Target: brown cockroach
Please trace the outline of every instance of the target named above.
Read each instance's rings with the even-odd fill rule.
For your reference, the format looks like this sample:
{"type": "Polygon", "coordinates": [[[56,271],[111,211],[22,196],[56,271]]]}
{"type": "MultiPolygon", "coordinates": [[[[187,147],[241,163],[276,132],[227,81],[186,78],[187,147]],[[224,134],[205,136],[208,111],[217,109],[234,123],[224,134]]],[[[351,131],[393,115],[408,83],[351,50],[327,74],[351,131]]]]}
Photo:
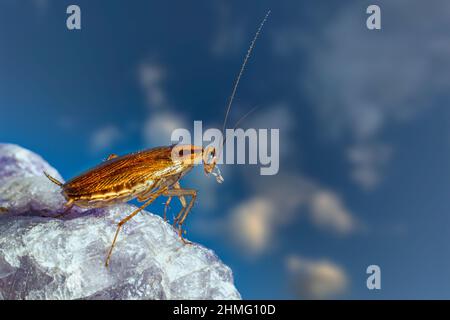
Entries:
{"type": "MultiPolygon", "coordinates": [[[[67,201],[65,205],[67,212],[74,205],[85,208],[92,208],[105,207],[116,203],[129,201],[136,198],[143,204],[119,222],[104,266],[108,266],[119,232],[124,224],[149,205],[160,196],[168,197],[164,210],[164,220],[166,220],[166,211],[173,197],[177,197],[183,207],[174,219],[174,226],[178,225],[179,238],[185,243],[189,243],[183,237],[183,225],[194,204],[197,194],[197,190],[181,188],[179,181],[192,169],[195,164],[203,163],[205,173],[214,175],[219,183],[224,181],[216,165],[219,157],[214,146],[205,147],[190,145],[174,145],[154,148],[121,156],[112,154],[101,164],[64,183],[60,182],[45,172],[44,173],[51,181],[62,188],[62,193],[67,201]],[[186,201],[186,197],[190,197],[190,201],[186,201]]],[[[260,25],[252,41],[235,82],[227,107],[222,131],[224,133],[229,112],[241,77],[259,34],[270,13],[269,10],[260,25]]]]}

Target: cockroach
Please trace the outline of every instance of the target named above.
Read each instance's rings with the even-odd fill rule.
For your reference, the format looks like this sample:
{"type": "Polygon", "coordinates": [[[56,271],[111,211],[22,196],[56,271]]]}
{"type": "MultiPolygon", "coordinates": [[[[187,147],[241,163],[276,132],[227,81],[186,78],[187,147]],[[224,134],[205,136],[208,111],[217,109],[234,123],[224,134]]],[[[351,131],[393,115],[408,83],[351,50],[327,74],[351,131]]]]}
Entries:
{"type": "MultiPolygon", "coordinates": [[[[101,164],[64,183],[61,182],[44,172],[48,179],[62,188],[62,193],[66,200],[65,212],[69,211],[74,205],[84,208],[91,208],[106,207],[116,203],[129,201],[135,198],[143,204],[119,222],[109,251],[104,265],[108,266],[119,233],[123,225],[144,209],[160,196],[168,197],[164,209],[164,220],[166,220],[166,211],[174,196],[179,199],[182,207],[174,219],[173,225],[178,227],[178,233],[181,240],[185,245],[189,243],[183,236],[183,225],[196,200],[197,190],[182,188],[179,182],[196,164],[203,163],[205,173],[214,175],[219,183],[224,182],[216,163],[220,157],[213,146],[205,148],[193,145],[173,145],[158,147],[121,156],[112,154],[101,164]]],[[[269,10],[260,25],[251,43],[233,87],[225,114],[222,132],[224,133],[229,113],[239,82],[257,39],[270,13],[269,10]]],[[[248,115],[247,113],[238,123],[248,115]]],[[[220,149],[223,149],[223,142],[220,149]]]]}

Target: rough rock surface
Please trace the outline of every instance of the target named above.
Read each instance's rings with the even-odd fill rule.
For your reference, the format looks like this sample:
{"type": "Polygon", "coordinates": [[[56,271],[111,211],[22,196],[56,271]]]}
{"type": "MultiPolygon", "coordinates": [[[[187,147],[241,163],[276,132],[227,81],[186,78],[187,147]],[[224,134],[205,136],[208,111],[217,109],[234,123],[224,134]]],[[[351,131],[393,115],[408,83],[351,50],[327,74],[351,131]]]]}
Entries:
{"type": "Polygon", "coordinates": [[[58,187],[48,182],[41,172],[45,170],[59,179],[59,174],[38,155],[14,145],[0,144],[0,299],[241,299],[233,283],[232,272],[213,252],[199,245],[184,245],[180,242],[176,231],[160,217],[144,211],[125,225],[120,234],[109,268],[103,266],[118,220],[136,208],[131,205],[123,204],[105,209],[87,210],[76,210],[70,219],[63,220],[49,217],[60,213],[64,200],[58,187]]]}

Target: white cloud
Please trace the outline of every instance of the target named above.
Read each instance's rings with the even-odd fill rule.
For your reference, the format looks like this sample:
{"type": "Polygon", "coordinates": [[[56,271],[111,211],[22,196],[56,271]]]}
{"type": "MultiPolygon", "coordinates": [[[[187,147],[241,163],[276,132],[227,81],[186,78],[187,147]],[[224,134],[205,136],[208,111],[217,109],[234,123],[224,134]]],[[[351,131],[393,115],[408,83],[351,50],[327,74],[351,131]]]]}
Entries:
{"type": "Polygon", "coordinates": [[[143,132],[146,143],[151,146],[171,145],[171,135],[174,130],[180,128],[187,128],[187,124],[185,120],[182,116],[176,114],[170,111],[160,111],[158,112],[152,112],[147,119],[144,125],[143,132]]]}
{"type": "Polygon", "coordinates": [[[352,231],[355,227],[355,223],[351,214],[343,205],[341,199],[338,198],[337,195],[329,191],[318,190],[312,197],[311,202],[311,210],[312,218],[315,224],[324,228],[334,230],[339,233],[346,234],[352,231]]]}
{"type": "Polygon", "coordinates": [[[243,24],[233,17],[231,10],[230,4],[224,1],[218,1],[214,7],[217,11],[217,29],[212,40],[211,47],[211,51],[214,55],[221,56],[237,53],[243,47],[245,40],[244,36],[245,34],[245,29],[243,24]]]}
{"type": "MultiPolygon", "coordinates": [[[[264,108],[258,109],[247,118],[246,118],[241,127],[260,129],[279,129],[280,135],[280,157],[287,157],[293,154],[294,147],[297,141],[295,141],[296,137],[294,133],[295,125],[289,106],[285,103],[280,102],[266,106],[264,108]]],[[[253,148],[257,146],[249,146],[253,148]]]]}
{"type": "Polygon", "coordinates": [[[273,207],[273,203],[266,199],[256,197],[240,204],[234,208],[230,216],[230,228],[233,230],[234,240],[239,245],[243,246],[253,254],[258,254],[267,249],[273,238],[273,233],[274,231],[272,226],[275,221],[274,211],[277,209],[273,207]]]}
{"type": "Polygon", "coordinates": [[[361,186],[367,190],[373,189],[380,181],[383,172],[391,156],[391,147],[383,144],[372,144],[366,143],[364,144],[356,145],[349,148],[347,155],[349,161],[352,165],[351,178],[361,186]]]}
{"type": "Polygon", "coordinates": [[[114,143],[115,143],[122,138],[122,133],[118,128],[113,125],[107,125],[97,130],[92,134],[90,142],[90,150],[94,153],[98,153],[106,151],[112,147],[114,143]]]}
{"type": "Polygon", "coordinates": [[[302,299],[322,299],[333,298],[343,294],[347,290],[349,281],[346,273],[341,267],[327,260],[312,260],[293,255],[286,258],[286,265],[291,278],[291,284],[296,295],[302,299]]]}
{"type": "Polygon", "coordinates": [[[182,113],[172,106],[169,98],[164,88],[163,84],[166,79],[167,71],[165,67],[153,61],[146,61],[145,63],[141,63],[138,68],[138,78],[141,88],[144,94],[149,111],[147,118],[144,123],[142,132],[146,145],[153,146],[167,145],[171,144],[171,135],[174,130],[180,128],[188,128],[186,119],[182,113]]]}
{"type": "Polygon", "coordinates": [[[145,95],[146,101],[149,108],[154,109],[166,109],[170,108],[170,107],[166,93],[163,87],[163,83],[166,78],[166,71],[161,65],[154,62],[147,62],[141,64],[138,69],[139,77],[139,82],[142,89],[145,95]]]}
{"type": "Polygon", "coordinates": [[[358,230],[360,226],[350,211],[344,204],[341,198],[335,193],[320,186],[311,180],[294,174],[289,176],[264,177],[264,184],[257,179],[253,185],[254,196],[247,199],[233,207],[228,216],[228,220],[222,223],[227,226],[225,231],[232,234],[235,244],[248,254],[258,255],[270,250],[272,245],[276,243],[277,238],[283,227],[294,221],[301,214],[307,214],[310,222],[322,230],[342,235],[348,235],[358,230]]]}
{"type": "MultiPolygon", "coordinates": [[[[381,31],[369,31],[365,26],[364,8],[353,4],[336,11],[327,22],[323,22],[323,29],[314,37],[298,39],[293,37],[291,45],[284,47],[309,56],[308,69],[301,72],[301,83],[306,90],[319,117],[322,131],[335,139],[350,138],[348,159],[353,167],[351,171],[351,178],[366,189],[375,187],[382,179],[384,168],[388,162],[385,151],[377,149],[370,151],[374,158],[365,162],[353,161],[354,148],[365,149],[380,144],[393,148],[382,141],[385,127],[410,121],[420,112],[436,104],[434,97],[448,95],[450,84],[450,45],[448,41],[450,37],[450,3],[446,1],[429,2],[398,0],[399,1],[381,1],[382,15],[382,27],[381,31]],[[382,160],[375,154],[382,151],[382,160]]],[[[287,34],[291,36],[296,33],[291,30],[287,34]]],[[[284,42],[288,41],[284,36],[284,42]]]]}
{"type": "Polygon", "coordinates": [[[49,4],[49,0],[32,0],[32,2],[38,12],[38,14],[41,14],[45,13],[48,9],[49,4]]]}

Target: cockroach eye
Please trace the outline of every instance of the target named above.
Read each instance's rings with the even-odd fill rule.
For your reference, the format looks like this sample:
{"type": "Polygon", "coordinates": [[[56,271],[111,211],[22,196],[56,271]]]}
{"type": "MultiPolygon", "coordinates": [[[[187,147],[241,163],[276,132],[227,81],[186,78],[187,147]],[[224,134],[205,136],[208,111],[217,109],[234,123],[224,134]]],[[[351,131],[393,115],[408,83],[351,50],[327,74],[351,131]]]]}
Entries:
{"type": "Polygon", "coordinates": [[[180,148],[179,152],[179,156],[182,157],[184,153],[182,148],[181,150],[180,148]]]}

